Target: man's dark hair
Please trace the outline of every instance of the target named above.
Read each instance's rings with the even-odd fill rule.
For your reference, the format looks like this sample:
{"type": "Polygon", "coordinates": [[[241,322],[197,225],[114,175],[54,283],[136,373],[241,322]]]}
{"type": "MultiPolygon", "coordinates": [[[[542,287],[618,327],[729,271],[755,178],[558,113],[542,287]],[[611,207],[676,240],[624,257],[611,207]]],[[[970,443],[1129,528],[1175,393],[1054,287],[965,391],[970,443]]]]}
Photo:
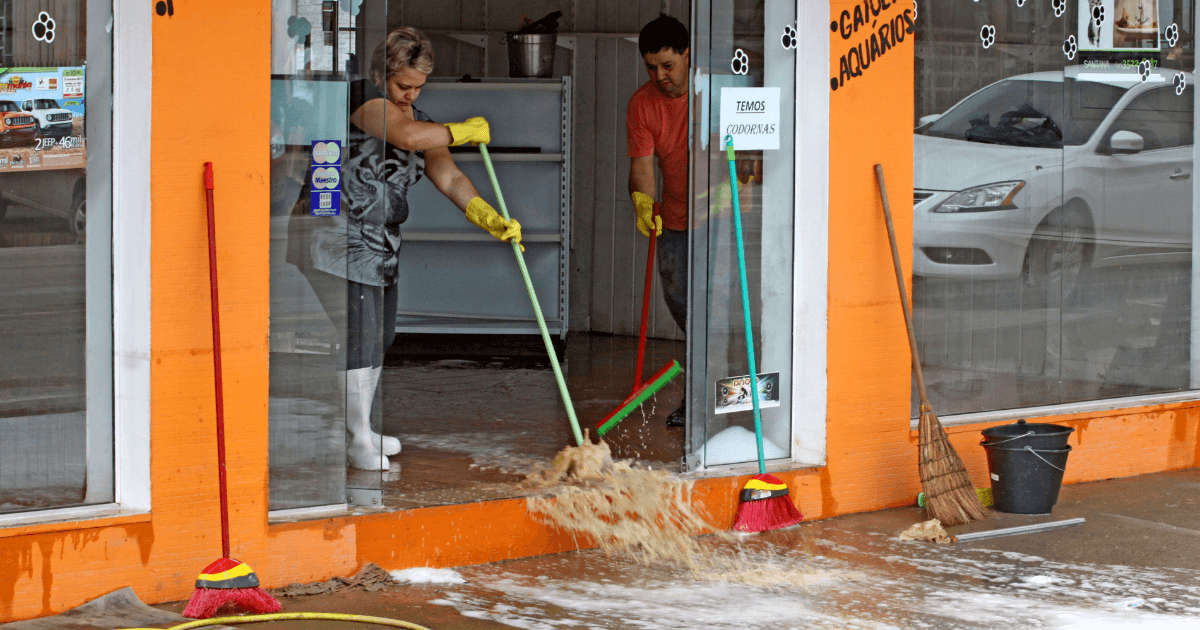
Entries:
{"type": "Polygon", "coordinates": [[[660,16],[644,26],[640,32],[638,44],[641,55],[656,53],[666,48],[671,48],[676,54],[681,54],[690,47],[690,38],[687,28],[675,18],[661,13],[660,16]]]}

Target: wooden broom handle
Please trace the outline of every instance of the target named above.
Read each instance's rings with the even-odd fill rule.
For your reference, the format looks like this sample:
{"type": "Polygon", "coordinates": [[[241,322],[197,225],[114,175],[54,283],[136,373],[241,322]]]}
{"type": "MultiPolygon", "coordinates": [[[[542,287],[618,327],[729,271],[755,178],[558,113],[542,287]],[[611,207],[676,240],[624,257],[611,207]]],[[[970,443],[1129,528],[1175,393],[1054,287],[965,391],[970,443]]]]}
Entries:
{"type": "Polygon", "coordinates": [[[929,405],[921,364],[919,358],[917,343],[913,324],[911,310],[898,251],[898,247],[886,189],[882,165],[877,163],[874,168],[883,208],[899,293],[902,303],[912,359],[913,369],[917,383],[918,393],[921,404],[920,412],[924,413],[929,405]]]}

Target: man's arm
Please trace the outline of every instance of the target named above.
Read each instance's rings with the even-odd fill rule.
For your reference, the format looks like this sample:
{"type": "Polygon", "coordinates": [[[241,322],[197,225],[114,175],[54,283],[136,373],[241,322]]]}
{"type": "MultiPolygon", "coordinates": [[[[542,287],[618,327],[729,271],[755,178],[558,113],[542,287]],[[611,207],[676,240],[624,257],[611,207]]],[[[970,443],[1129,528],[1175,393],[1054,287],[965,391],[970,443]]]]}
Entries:
{"type": "Polygon", "coordinates": [[[634,192],[640,192],[654,199],[656,192],[655,186],[654,165],[654,156],[650,155],[642,157],[631,158],[630,172],[629,177],[629,191],[631,195],[634,192]]]}

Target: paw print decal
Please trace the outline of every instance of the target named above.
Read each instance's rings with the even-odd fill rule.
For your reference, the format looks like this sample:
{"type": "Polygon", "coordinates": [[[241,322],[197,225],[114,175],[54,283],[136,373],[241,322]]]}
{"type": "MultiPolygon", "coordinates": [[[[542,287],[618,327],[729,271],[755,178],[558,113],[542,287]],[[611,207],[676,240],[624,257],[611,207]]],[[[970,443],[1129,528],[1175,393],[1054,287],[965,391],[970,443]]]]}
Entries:
{"type": "Polygon", "coordinates": [[[992,25],[985,25],[981,28],[980,35],[984,49],[989,48],[995,43],[996,28],[992,25]]]}
{"type": "Polygon", "coordinates": [[[912,19],[915,21],[917,18],[919,13],[918,0],[913,0],[913,14],[912,19]]]}
{"type": "Polygon", "coordinates": [[[1026,0],[1016,0],[1016,4],[1018,8],[1023,7],[1026,2],[1026,0]]]}
{"type": "Polygon", "coordinates": [[[1173,83],[1176,95],[1183,95],[1186,88],[1186,81],[1184,73],[1180,72],[1173,77],[1173,83]]]}
{"type": "Polygon", "coordinates": [[[784,27],[784,30],[781,39],[782,47],[786,50],[796,49],[797,45],[797,33],[794,27],[790,25],[784,27]]]}
{"type": "Polygon", "coordinates": [[[1168,46],[1173,48],[1177,43],[1179,36],[1179,30],[1177,24],[1171,23],[1165,30],[1163,35],[1167,42],[1168,46]]]}
{"type": "Polygon", "coordinates": [[[749,59],[745,52],[740,48],[736,50],[731,62],[731,66],[732,72],[736,75],[747,75],[749,68],[749,59]]]}
{"type": "Polygon", "coordinates": [[[341,9],[348,12],[353,16],[357,16],[360,12],[363,0],[340,0],[340,5],[341,9]]]}
{"type": "Polygon", "coordinates": [[[287,19],[288,33],[289,36],[297,40],[297,42],[302,42],[311,32],[311,25],[307,19],[303,17],[292,16],[287,19]]]}
{"type": "Polygon", "coordinates": [[[55,38],[55,22],[47,12],[43,11],[38,14],[36,21],[32,24],[32,34],[36,40],[48,44],[53,42],[55,38]]]}
{"type": "Polygon", "coordinates": [[[1052,5],[1055,17],[1061,17],[1065,13],[1066,7],[1066,0],[1052,0],[1052,5]]]}
{"type": "Polygon", "coordinates": [[[1094,23],[1098,25],[1103,24],[1105,17],[1105,11],[1103,5],[1097,5],[1092,7],[1091,14],[1092,19],[1094,23]]]}
{"type": "Polygon", "coordinates": [[[1075,57],[1077,50],[1077,42],[1075,35],[1071,35],[1064,41],[1063,50],[1068,59],[1073,60],[1075,57]]]}
{"type": "Polygon", "coordinates": [[[1151,74],[1151,65],[1149,60],[1144,60],[1139,63],[1138,68],[1138,72],[1140,76],[1141,82],[1146,82],[1150,78],[1151,74]]]}

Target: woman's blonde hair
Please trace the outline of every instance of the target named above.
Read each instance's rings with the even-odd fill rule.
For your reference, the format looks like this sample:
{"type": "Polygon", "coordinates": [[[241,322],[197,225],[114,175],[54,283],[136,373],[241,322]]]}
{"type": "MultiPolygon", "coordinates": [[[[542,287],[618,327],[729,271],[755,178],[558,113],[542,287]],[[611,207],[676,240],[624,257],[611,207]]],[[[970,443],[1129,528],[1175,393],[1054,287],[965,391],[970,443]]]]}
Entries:
{"type": "Polygon", "coordinates": [[[433,71],[434,54],[430,40],[417,29],[410,27],[400,27],[390,32],[383,44],[376,48],[371,59],[371,72],[376,82],[383,86],[389,77],[399,72],[407,66],[427,75],[433,71]]]}

